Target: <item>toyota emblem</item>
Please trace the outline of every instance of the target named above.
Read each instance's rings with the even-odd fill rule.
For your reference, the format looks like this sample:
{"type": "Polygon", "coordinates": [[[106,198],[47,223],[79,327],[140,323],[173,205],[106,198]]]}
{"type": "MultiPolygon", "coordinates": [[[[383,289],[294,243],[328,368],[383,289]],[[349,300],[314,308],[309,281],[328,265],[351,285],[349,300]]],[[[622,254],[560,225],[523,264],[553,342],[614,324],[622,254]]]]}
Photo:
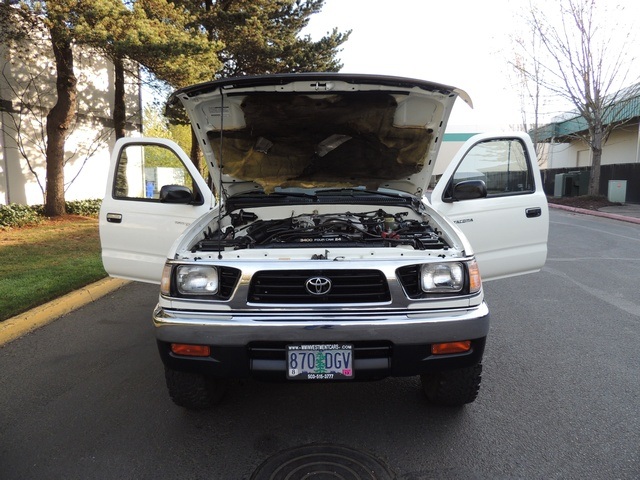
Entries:
{"type": "Polygon", "coordinates": [[[330,292],[332,284],[330,279],[325,277],[310,277],[305,283],[305,287],[308,292],[313,295],[324,295],[330,292]]]}

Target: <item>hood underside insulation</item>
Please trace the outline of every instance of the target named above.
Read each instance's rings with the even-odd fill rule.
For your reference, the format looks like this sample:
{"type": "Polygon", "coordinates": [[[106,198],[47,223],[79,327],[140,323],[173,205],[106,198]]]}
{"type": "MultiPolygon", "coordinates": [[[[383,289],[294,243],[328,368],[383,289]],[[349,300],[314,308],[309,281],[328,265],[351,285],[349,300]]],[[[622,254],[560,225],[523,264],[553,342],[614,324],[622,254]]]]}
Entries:
{"type": "Polygon", "coordinates": [[[379,92],[333,94],[267,93],[247,95],[241,102],[241,109],[244,116],[244,126],[224,129],[222,137],[219,130],[208,130],[208,139],[214,152],[221,152],[223,173],[240,180],[256,182],[268,193],[276,187],[343,187],[364,186],[373,190],[388,181],[405,179],[421,170],[432,141],[433,130],[422,125],[394,125],[398,103],[403,99],[402,95],[379,92]]]}

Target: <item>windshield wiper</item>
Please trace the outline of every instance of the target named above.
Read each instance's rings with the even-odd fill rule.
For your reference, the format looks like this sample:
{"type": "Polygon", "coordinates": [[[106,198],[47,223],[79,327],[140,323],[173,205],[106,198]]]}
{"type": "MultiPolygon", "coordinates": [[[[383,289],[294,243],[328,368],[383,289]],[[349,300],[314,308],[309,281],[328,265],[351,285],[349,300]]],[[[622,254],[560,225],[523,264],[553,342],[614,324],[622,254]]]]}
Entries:
{"type": "Polygon", "coordinates": [[[280,198],[287,197],[293,197],[302,198],[317,199],[317,195],[300,192],[273,192],[269,194],[262,191],[258,191],[254,192],[246,192],[235,195],[236,198],[246,199],[249,198],[253,198],[276,197],[280,198]]]}
{"type": "Polygon", "coordinates": [[[293,197],[304,198],[308,198],[312,199],[317,200],[317,196],[318,195],[301,192],[285,192],[280,191],[276,192],[274,192],[265,195],[270,196],[293,197]]]}
{"type": "Polygon", "coordinates": [[[335,188],[331,189],[325,189],[317,191],[315,195],[321,195],[325,193],[332,193],[330,194],[341,193],[347,196],[352,196],[350,197],[361,195],[372,195],[389,197],[394,198],[401,198],[405,199],[410,198],[407,194],[404,195],[400,193],[394,193],[368,190],[356,188],[335,188]]]}

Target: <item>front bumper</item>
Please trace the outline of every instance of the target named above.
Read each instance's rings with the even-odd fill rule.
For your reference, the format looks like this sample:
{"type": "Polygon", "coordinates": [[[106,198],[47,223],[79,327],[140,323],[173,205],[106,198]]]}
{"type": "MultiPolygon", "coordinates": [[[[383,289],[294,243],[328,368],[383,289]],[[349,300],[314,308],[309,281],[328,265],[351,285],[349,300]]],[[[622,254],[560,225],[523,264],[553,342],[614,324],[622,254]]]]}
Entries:
{"type": "Polygon", "coordinates": [[[482,357],[485,341],[489,328],[489,313],[486,303],[475,307],[437,311],[429,310],[396,312],[336,313],[309,312],[247,313],[228,312],[222,313],[170,310],[156,307],[153,318],[160,354],[165,365],[175,370],[194,371],[221,378],[256,377],[278,379],[286,379],[285,346],[290,343],[307,343],[348,342],[354,344],[354,372],[357,379],[382,378],[388,376],[411,376],[452,368],[459,368],[479,363],[482,357]],[[468,353],[448,355],[431,355],[431,343],[471,340],[473,346],[468,353]],[[170,343],[208,345],[212,348],[210,357],[191,357],[174,355],[170,349],[170,343]]]}

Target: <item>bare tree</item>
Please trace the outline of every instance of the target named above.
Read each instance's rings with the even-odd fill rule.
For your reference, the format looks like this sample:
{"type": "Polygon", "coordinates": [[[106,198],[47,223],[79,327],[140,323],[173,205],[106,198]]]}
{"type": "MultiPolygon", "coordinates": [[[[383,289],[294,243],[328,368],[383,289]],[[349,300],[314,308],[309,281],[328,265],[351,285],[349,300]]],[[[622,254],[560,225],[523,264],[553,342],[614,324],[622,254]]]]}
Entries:
{"type": "MultiPolygon", "coordinates": [[[[537,60],[537,57],[533,58],[531,62],[527,64],[525,58],[520,54],[516,53],[513,60],[509,62],[516,74],[515,82],[520,104],[521,124],[516,128],[523,131],[530,131],[536,154],[539,166],[544,162],[544,144],[540,139],[540,134],[539,130],[541,118],[542,98],[541,93],[540,64],[537,60]]],[[[515,39],[516,44],[520,46],[524,44],[525,40],[521,37],[515,39]]]]}
{"type": "Polygon", "coordinates": [[[593,157],[588,190],[589,195],[599,195],[599,190],[602,150],[613,129],[620,124],[620,113],[625,107],[625,100],[637,95],[637,88],[622,88],[638,82],[638,78],[632,78],[631,68],[639,45],[633,43],[632,26],[624,26],[624,10],[616,4],[612,10],[618,17],[608,16],[602,5],[595,0],[562,0],[553,2],[530,4],[526,19],[536,38],[531,44],[521,43],[520,50],[529,61],[520,63],[520,71],[524,77],[547,90],[556,97],[566,101],[575,108],[584,126],[572,134],[581,139],[589,146],[593,157]],[[539,52],[532,45],[541,47],[539,52]]]}

